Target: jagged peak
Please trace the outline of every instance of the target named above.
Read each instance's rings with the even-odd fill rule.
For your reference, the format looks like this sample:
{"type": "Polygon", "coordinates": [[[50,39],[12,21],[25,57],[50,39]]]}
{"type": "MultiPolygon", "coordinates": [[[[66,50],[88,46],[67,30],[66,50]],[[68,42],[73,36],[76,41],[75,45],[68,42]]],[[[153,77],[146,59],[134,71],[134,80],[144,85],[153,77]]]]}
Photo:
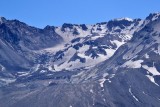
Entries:
{"type": "Polygon", "coordinates": [[[153,12],[155,13],[150,13],[150,15],[160,15],[160,12],[153,12]]]}
{"type": "Polygon", "coordinates": [[[43,28],[45,29],[55,29],[57,27],[48,25],[43,28]]]}
{"type": "Polygon", "coordinates": [[[0,23],[2,23],[6,22],[6,18],[2,17],[0,17],[0,23]]]}
{"type": "Polygon", "coordinates": [[[101,23],[96,23],[96,25],[104,25],[108,23],[106,22],[99,22],[101,23]]]}
{"type": "Polygon", "coordinates": [[[150,13],[148,17],[147,16],[146,20],[150,20],[153,21],[160,17],[160,12],[156,12],[154,13],[150,13]]]}

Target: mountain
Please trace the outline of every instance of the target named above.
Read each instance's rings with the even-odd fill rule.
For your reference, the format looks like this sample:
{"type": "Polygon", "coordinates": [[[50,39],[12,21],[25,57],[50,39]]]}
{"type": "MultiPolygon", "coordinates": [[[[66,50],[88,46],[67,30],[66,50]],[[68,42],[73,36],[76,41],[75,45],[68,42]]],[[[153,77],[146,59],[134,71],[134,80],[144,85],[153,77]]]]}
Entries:
{"type": "Polygon", "coordinates": [[[40,75],[50,75],[56,72],[63,71],[74,71],[74,70],[78,71],[83,69],[86,70],[107,59],[109,59],[120,46],[130,40],[134,31],[139,29],[143,21],[144,20],[138,19],[133,20],[128,18],[115,19],[108,22],[104,22],[93,25],[87,25],[83,24],[79,25],[75,24],[70,24],[64,23],[61,27],[47,26],[43,29],[39,29],[34,27],[29,26],[24,23],[17,20],[7,20],[2,17],[0,26],[1,32],[1,38],[2,50],[0,54],[1,58],[0,64],[4,71],[1,75],[7,75],[6,78],[12,78],[13,81],[19,77],[25,76],[24,78],[30,75],[34,78],[40,75]]]}
{"type": "Polygon", "coordinates": [[[0,21],[0,65],[0,103],[2,107],[22,107],[20,106],[29,107],[70,107],[160,107],[160,66],[159,68],[160,60],[160,13],[152,13],[145,20],[139,19],[121,18],[91,25],[79,24],[81,25],[64,23],[61,27],[47,26],[43,29],[39,29],[34,27],[29,26],[17,20],[7,20],[1,16],[0,21]]]}

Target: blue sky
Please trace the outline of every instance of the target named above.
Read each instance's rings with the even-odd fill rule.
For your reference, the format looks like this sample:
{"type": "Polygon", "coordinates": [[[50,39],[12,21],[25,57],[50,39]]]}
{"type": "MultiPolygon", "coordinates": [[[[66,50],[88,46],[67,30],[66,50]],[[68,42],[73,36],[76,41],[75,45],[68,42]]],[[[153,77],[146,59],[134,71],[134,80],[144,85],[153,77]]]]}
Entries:
{"type": "Polygon", "coordinates": [[[0,3],[1,4],[0,9],[0,16],[6,17],[8,19],[17,19],[26,23],[30,25],[42,28],[47,25],[50,25],[59,26],[66,22],[66,23],[70,23],[83,24],[81,23],[92,24],[107,21],[111,19],[124,17],[137,18],[145,18],[149,13],[156,12],[160,12],[160,0],[1,0],[0,3]]]}

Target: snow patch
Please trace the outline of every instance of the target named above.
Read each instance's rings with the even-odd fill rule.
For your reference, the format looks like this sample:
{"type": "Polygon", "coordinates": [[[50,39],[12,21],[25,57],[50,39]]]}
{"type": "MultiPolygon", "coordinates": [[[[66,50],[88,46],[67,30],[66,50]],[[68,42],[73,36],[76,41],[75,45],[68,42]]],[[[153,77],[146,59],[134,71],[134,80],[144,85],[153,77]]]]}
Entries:
{"type": "Polygon", "coordinates": [[[102,87],[104,87],[104,85],[103,85],[106,80],[107,79],[103,78],[99,80],[101,88],[102,87]]]}
{"type": "Polygon", "coordinates": [[[52,65],[48,67],[48,71],[49,70],[53,72],[55,71],[54,65],[52,65]]]}
{"type": "Polygon", "coordinates": [[[118,48],[126,42],[121,41],[123,42],[121,42],[117,40],[115,40],[111,41],[112,44],[116,44],[117,48],[118,48]]]}
{"type": "Polygon", "coordinates": [[[149,56],[146,52],[145,57],[147,60],[149,57],[149,56]]]}
{"type": "Polygon", "coordinates": [[[110,84],[111,82],[110,78],[111,79],[114,78],[115,74],[111,74],[108,80],[107,78],[107,80],[110,84]]]}
{"type": "Polygon", "coordinates": [[[29,72],[18,72],[18,76],[25,76],[29,75],[29,72]]]}
{"type": "Polygon", "coordinates": [[[89,90],[91,91],[89,92],[94,93],[92,89],[89,90]]]}
{"type": "Polygon", "coordinates": [[[4,71],[5,69],[5,67],[0,64],[0,71],[4,71]]]}
{"type": "Polygon", "coordinates": [[[99,80],[101,88],[102,87],[103,88],[104,87],[104,83],[107,79],[106,78],[107,75],[108,77],[108,73],[104,73],[103,76],[103,78],[99,80]]]}
{"type": "Polygon", "coordinates": [[[105,50],[107,54],[106,59],[108,59],[114,54],[116,50],[114,49],[105,49],[105,50]]]}
{"type": "Polygon", "coordinates": [[[122,67],[133,68],[141,68],[142,65],[140,64],[144,61],[143,60],[139,60],[135,61],[130,60],[126,62],[122,65],[122,67]]]}
{"type": "MultiPolygon", "coordinates": [[[[158,49],[154,51],[155,53],[160,55],[160,44],[159,44],[158,45],[158,49]]],[[[157,42],[160,43],[160,41],[158,36],[157,38],[154,39],[157,40],[157,42]],[[159,40],[159,41],[158,41],[158,40],[159,40]]]]}
{"type": "Polygon", "coordinates": [[[118,18],[114,20],[119,21],[126,20],[129,21],[133,21],[133,19],[126,17],[122,18],[118,18]]]}
{"type": "Polygon", "coordinates": [[[6,78],[0,78],[0,81],[2,81],[6,83],[7,84],[12,83],[16,81],[16,79],[6,78]]]}
{"type": "Polygon", "coordinates": [[[44,73],[48,71],[45,70],[41,70],[40,73],[44,73]]]}
{"type": "Polygon", "coordinates": [[[146,65],[143,65],[141,66],[152,74],[154,75],[152,76],[160,75],[160,74],[157,70],[155,66],[151,67],[149,67],[146,65]]]}
{"type": "Polygon", "coordinates": [[[39,69],[40,65],[41,64],[37,64],[33,69],[33,71],[37,71],[39,69]]]}
{"type": "Polygon", "coordinates": [[[153,76],[147,75],[146,75],[152,83],[153,83],[158,86],[159,86],[155,81],[153,76]]]}
{"type": "Polygon", "coordinates": [[[138,102],[139,102],[138,98],[132,93],[131,88],[130,86],[129,91],[129,92],[134,99],[138,102]]]}
{"type": "Polygon", "coordinates": [[[104,37],[103,35],[97,35],[99,36],[95,36],[91,37],[91,40],[96,40],[96,39],[104,37]]]}

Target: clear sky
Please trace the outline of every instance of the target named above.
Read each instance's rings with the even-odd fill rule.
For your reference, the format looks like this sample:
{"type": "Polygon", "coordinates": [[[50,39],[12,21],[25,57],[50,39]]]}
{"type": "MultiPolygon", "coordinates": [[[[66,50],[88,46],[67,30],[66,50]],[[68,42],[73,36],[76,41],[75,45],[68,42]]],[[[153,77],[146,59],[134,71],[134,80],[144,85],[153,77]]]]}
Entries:
{"type": "Polygon", "coordinates": [[[47,25],[51,25],[58,26],[62,25],[64,23],[70,23],[83,24],[81,23],[89,24],[93,24],[95,23],[107,21],[111,19],[124,17],[137,18],[144,18],[150,13],[156,12],[160,12],[160,0],[0,0],[0,16],[6,17],[8,19],[17,19],[26,23],[30,25],[42,28],[47,25]]]}

